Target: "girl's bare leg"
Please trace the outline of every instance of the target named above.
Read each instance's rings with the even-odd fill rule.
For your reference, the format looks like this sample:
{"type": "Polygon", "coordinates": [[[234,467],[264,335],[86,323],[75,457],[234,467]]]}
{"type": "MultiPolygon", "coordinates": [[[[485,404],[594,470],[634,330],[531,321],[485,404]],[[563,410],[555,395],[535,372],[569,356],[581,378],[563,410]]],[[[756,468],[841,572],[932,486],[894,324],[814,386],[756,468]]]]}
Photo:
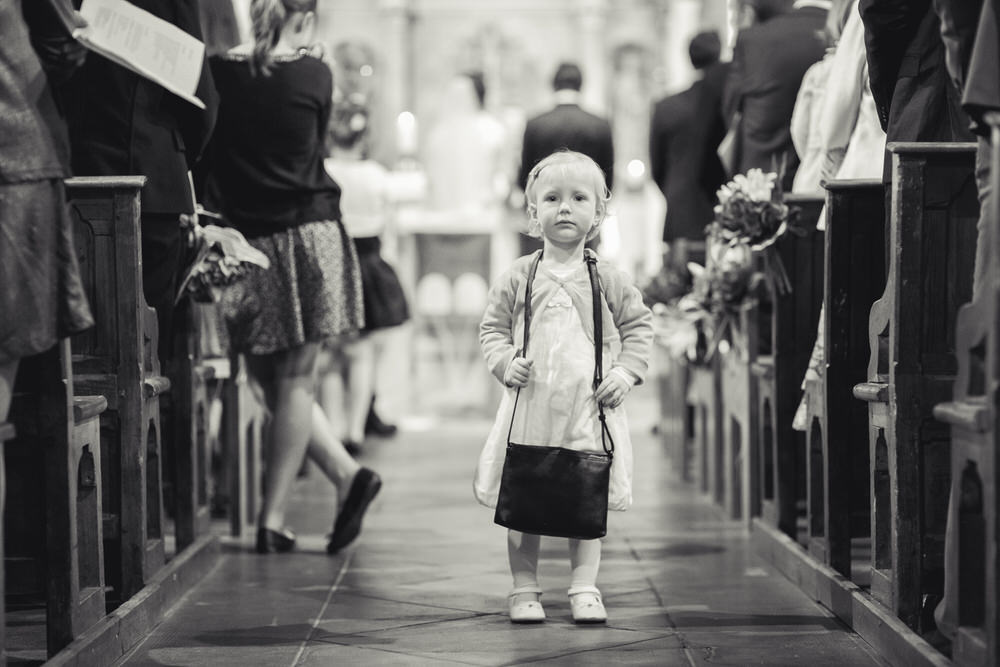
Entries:
{"type": "Polygon", "coordinates": [[[532,534],[521,533],[513,530],[508,530],[508,554],[514,589],[529,589],[538,586],[537,574],[539,554],[540,536],[532,534]]]}
{"type": "Polygon", "coordinates": [[[301,347],[274,355],[266,360],[254,360],[272,364],[271,376],[260,379],[273,415],[268,441],[267,465],[265,473],[265,490],[260,517],[260,525],[275,531],[283,528],[288,497],[306,452],[312,429],[312,411],[315,404],[315,371],[318,349],[318,344],[308,343],[301,347]]]}
{"type": "Polygon", "coordinates": [[[375,344],[367,335],[359,339],[345,345],[344,352],[347,359],[347,394],[346,399],[347,411],[347,424],[346,437],[360,444],[364,439],[364,428],[374,392],[375,374],[375,344]]]}
{"type": "Polygon", "coordinates": [[[571,578],[570,590],[584,588],[595,587],[600,564],[602,544],[600,539],[585,540],[569,539],[569,549],[572,573],[571,578]]]}
{"type": "Polygon", "coordinates": [[[0,421],[6,421],[9,411],[13,390],[13,386],[19,362],[19,359],[1,364],[0,365],[0,421]]]}
{"type": "Polygon", "coordinates": [[[356,460],[347,452],[341,441],[334,436],[333,431],[324,411],[318,404],[313,404],[310,424],[311,428],[307,451],[308,455],[337,488],[338,496],[338,506],[342,506],[350,489],[350,484],[360,467],[356,460]]]}

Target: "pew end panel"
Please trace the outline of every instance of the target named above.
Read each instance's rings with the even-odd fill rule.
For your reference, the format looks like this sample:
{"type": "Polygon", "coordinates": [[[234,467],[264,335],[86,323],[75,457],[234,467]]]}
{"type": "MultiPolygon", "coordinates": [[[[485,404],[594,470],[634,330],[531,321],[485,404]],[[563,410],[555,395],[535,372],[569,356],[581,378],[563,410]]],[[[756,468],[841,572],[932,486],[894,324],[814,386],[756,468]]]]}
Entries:
{"type": "Polygon", "coordinates": [[[159,396],[170,389],[170,382],[160,372],[157,350],[156,312],[147,305],[142,290],[140,227],[140,192],[146,178],[137,176],[71,178],[66,181],[68,204],[74,222],[81,272],[97,325],[93,329],[72,338],[75,381],[85,393],[104,395],[109,405],[101,420],[104,490],[106,578],[111,590],[111,600],[119,604],[138,592],[165,563],[165,523],[162,496],[162,453],[159,396]]]}
{"type": "Polygon", "coordinates": [[[971,268],[975,250],[975,224],[979,211],[974,175],[975,143],[890,143],[892,174],[890,217],[888,228],[889,266],[884,294],[871,308],[868,330],[870,355],[865,382],[855,386],[854,396],[868,403],[869,423],[870,488],[872,496],[872,594],[915,631],[927,631],[933,627],[930,611],[942,594],[944,537],[950,458],[948,429],[932,419],[933,405],[948,400],[955,374],[955,314],[971,293],[971,268]]]}

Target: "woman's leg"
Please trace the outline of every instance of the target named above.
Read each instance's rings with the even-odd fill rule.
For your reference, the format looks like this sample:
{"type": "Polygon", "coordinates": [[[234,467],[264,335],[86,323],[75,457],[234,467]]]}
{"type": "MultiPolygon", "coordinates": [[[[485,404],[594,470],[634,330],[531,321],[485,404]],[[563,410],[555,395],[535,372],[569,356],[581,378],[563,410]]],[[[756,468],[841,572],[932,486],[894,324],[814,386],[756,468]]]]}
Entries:
{"type": "Polygon", "coordinates": [[[308,443],[307,454],[338,489],[338,507],[342,507],[350,488],[350,483],[361,467],[344,447],[342,442],[334,436],[333,428],[327,419],[325,412],[318,404],[313,404],[310,425],[311,430],[308,443]]]}
{"type": "Polygon", "coordinates": [[[345,363],[343,352],[339,347],[334,349],[324,345],[318,364],[318,372],[319,376],[317,401],[325,414],[326,419],[331,425],[346,423],[344,406],[346,401],[344,386],[345,363]]]}
{"type": "Polygon", "coordinates": [[[538,587],[537,573],[539,556],[540,536],[508,530],[508,554],[514,589],[529,589],[538,587]]]}
{"type": "Polygon", "coordinates": [[[312,428],[312,411],[315,404],[315,371],[319,346],[313,343],[307,343],[301,347],[254,360],[252,367],[264,366],[264,372],[258,375],[272,414],[268,445],[264,495],[259,522],[259,526],[278,531],[283,527],[287,500],[306,452],[312,428]]]}
{"type": "Polygon", "coordinates": [[[343,346],[347,368],[347,424],[346,437],[357,444],[364,440],[365,426],[374,391],[375,373],[375,343],[367,334],[343,346]]]}
{"type": "Polygon", "coordinates": [[[6,421],[9,411],[13,391],[13,387],[19,362],[19,360],[16,360],[0,364],[0,422],[6,421]]]}
{"type": "Polygon", "coordinates": [[[572,571],[570,589],[570,593],[577,589],[595,588],[601,557],[601,539],[584,540],[570,539],[569,544],[571,567],[572,571]]]}

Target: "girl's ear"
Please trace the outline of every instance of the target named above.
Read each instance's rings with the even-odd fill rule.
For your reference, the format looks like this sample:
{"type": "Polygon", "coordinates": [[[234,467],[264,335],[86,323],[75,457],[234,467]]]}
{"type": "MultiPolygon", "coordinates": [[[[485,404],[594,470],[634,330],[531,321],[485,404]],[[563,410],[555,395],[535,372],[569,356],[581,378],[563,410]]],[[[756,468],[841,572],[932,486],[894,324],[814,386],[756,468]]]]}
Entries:
{"type": "Polygon", "coordinates": [[[537,205],[530,201],[527,205],[527,211],[530,219],[534,220],[537,219],[537,205]]]}

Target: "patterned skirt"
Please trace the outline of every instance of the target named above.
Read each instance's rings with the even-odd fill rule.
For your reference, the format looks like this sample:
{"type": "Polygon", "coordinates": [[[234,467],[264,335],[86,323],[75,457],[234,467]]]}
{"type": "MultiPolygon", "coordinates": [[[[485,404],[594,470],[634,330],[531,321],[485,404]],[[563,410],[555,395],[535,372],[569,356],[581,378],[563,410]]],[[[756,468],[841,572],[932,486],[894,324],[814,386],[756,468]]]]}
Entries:
{"type": "Polygon", "coordinates": [[[249,239],[249,243],[268,257],[271,264],[269,269],[254,268],[240,280],[225,289],[220,303],[232,346],[239,352],[261,355],[295,348],[309,342],[322,342],[328,339],[356,333],[364,324],[361,282],[357,257],[353,244],[339,221],[321,221],[281,230],[272,235],[249,239]]]}
{"type": "Polygon", "coordinates": [[[66,207],[63,181],[58,179],[33,182],[0,185],[0,365],[50,349],[58,339],[85,330],[94,324],[81,278],[73,237],[72,222],[66,207]]]}

